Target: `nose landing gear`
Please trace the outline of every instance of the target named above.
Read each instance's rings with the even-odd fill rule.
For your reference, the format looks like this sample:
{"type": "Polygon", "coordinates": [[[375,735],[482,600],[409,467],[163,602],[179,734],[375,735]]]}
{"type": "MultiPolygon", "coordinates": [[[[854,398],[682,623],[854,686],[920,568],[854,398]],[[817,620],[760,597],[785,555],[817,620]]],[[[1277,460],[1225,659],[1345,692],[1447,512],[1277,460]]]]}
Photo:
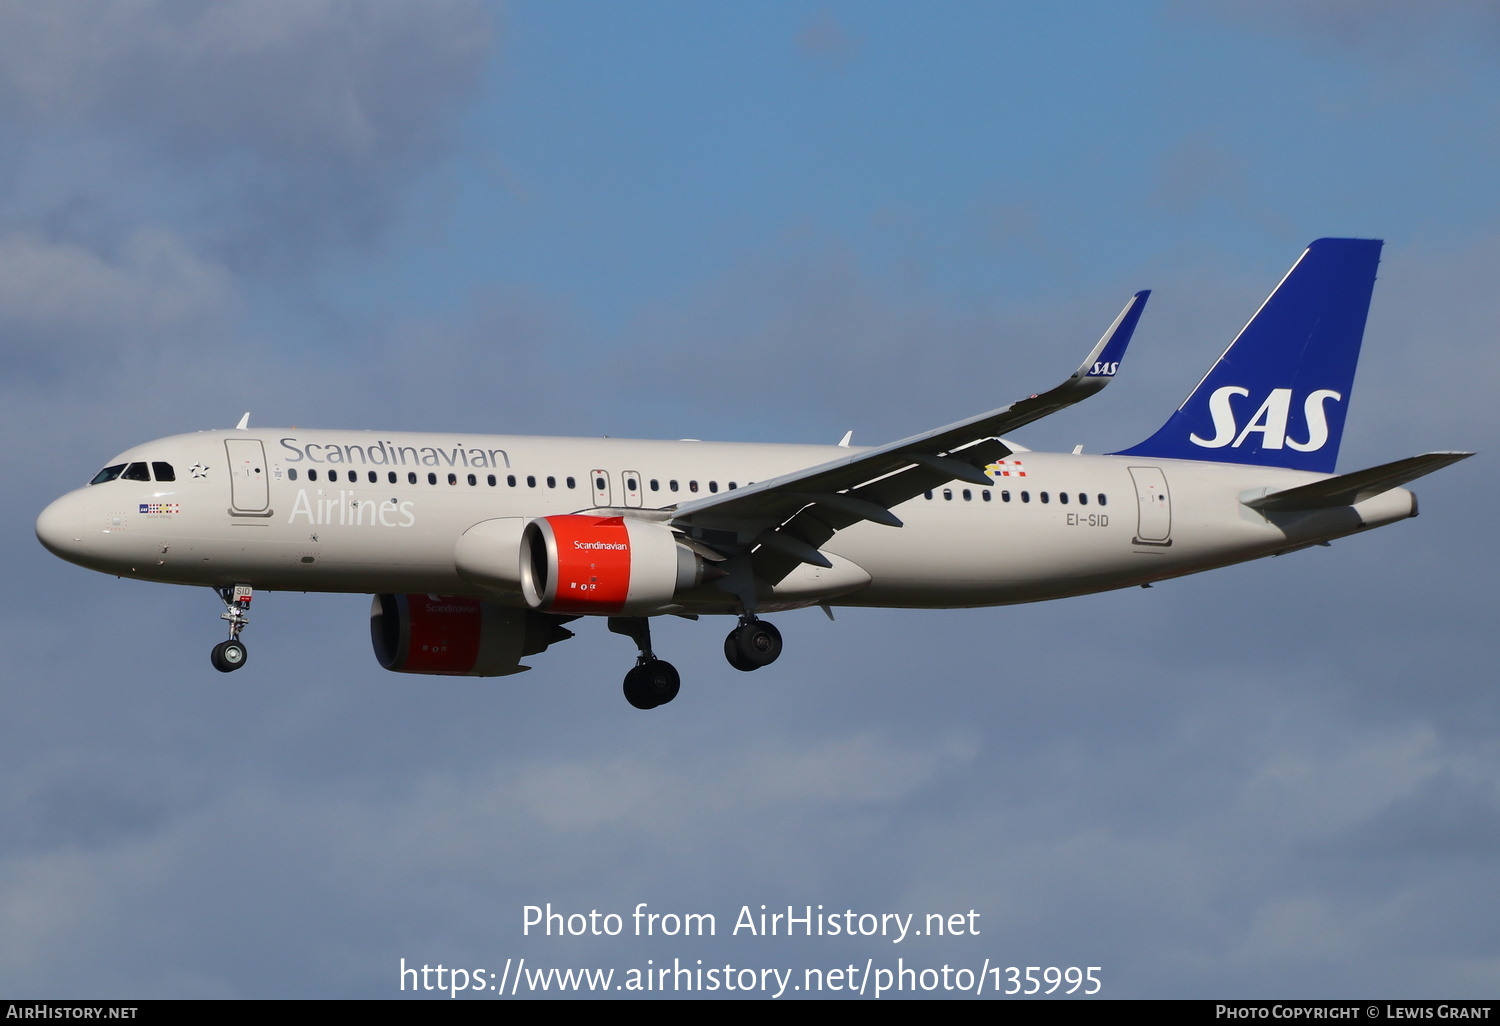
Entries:
{"type": "Polygon", "coordinates": [[[253,588],[244,584],[215,589],[226,607],[220,618],[229,622],[229,639],[216,645],[211,652],[211,662],[215,669],[226,673],[234,671],[244,665],[248,657],[247,649],[239,639],[240,634],[248,623],[248,609],[253,596],[253,588]]]}
{"type": "Polygon", "coordinates": [[[783,644],[780,632],[773,624],[758,619],[752,616],[741,617],[739,625],[729,633],[725,640],[724,649],[726,658],[734,668],[747,672],[769,665],[777,659],[782,652],[783,644]]]}

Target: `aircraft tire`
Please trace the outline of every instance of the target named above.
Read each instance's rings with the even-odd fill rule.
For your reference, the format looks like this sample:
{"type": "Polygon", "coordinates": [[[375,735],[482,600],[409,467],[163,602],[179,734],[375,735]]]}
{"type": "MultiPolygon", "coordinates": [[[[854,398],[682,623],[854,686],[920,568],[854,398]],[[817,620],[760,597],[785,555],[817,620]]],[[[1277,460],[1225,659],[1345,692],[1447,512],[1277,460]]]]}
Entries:
{"type": "Polygon", "coordinates": [[[731,635],[739,662],[731,659],[732,665],[753,669],[771,664],[779,657],[783,648],[782,635],[773,624],[760,620],[754,620],[738,626],[731,635]]]}
{"type": "Polygon", "coordinates": [[[232,672],[244,665],[248,657],[247,649],[241,642],[229,640],[220,643],[213,648],[211,655],[211,661],[215,669],[225,673],[232,672]]]}
{"type": "Polygon", "coordinates": [[[724,645],[724,652],[726,659],[732,667],[738,670],[748,672],[759,668],[759,664],[745,661],[740,652],[738,639],[741,628],[736,627],[726,637],[724,645]]]}
{"type": "Polygon", "coordinates": [[[633,707],[644,710],[667,704],[676,697],[680,689],[680,675],[671,664],[661,660],[652,660],[634,668],[626,675],[623,688],[626,699],[633,707]]]}

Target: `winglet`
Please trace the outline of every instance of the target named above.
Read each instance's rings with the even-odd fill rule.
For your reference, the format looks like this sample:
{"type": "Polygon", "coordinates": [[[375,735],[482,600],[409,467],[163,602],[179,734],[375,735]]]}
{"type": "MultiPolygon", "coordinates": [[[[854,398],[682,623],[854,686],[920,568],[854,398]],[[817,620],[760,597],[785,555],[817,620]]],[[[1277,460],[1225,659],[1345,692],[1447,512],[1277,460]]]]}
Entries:
{"type": "Polygon", "coordinates": [[[1099,382],[1097,387],[1101,388],[1116,374],[1151,291],[1143,290],[1134,295],[1104,334],[1089,355],[1074,374],[1072,380],[1092,379],[1099,382]]]}
{"type": "Polygon", "coordinates": [[[248,424],[250,413],[246,411],[236,426],[235,430],[248,430],[248,424]]]}

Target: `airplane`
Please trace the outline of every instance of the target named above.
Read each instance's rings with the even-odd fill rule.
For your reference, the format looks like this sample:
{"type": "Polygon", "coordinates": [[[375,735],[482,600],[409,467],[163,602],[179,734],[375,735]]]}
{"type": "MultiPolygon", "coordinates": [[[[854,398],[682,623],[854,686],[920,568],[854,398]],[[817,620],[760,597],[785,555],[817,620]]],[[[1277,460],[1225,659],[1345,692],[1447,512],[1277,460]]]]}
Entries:
{"type": "Polygon", "coordinates": [[[650,619],[661,615],[738,617],[723,646],[728,663],[742,672],[766,667],[782,654],[782,635],[762,614],[808,607],[962,608],[1033,602],[1136,586],[1315,545],[1417,515],[1417,498],[1402,485],[1473,454],[1435,451],[1352,473],[1334,474],[1382,242],[1331,238],[1313,242],[1182,404],[1150,439],[1108,455],[1033,452],[1001,436],[1097,393],[1115,377],[1150,292],[1135,293],[1075,372],[1058,386],[1005,407],[880,446],[763,444],[250,428],[248,413],[234,429],[168,437],[129,449],[37,517],[37,539],[62,559],[115,576],[212,588],[223,602],[229,636],[210,653],[213,667],[228,673],[247,663],[242,634],[255,590],[372,593],[371,634],[377,661],[389,671],[501,677],[530,669],[520,661],[574,635],[564,624],[592,616],[634,641],[639,653],[622,686],[630,705],[647,710],[672,702],[681,687],[678,671],[652,651],[650,619]]]}

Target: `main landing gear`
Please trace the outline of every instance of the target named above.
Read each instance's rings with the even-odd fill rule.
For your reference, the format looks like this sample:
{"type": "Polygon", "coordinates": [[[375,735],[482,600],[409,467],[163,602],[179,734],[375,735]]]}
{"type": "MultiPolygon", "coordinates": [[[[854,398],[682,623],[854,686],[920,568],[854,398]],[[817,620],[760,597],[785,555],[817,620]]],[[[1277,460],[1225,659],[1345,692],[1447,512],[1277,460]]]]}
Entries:
{"type": "Polygon", "coordinates": [[[226,673],[234,671],[244,665],[248,657],[247,649],[238,637],[248,623],[247,612],[252,599],[253,590],[250,586],[236,585],[237,586],[215,589],[226,607],[220,618],[228,621],[230,638],[212,648],[211,661],[215,669],[226,673]]]}
{"type": "Polygon", "coordinates": [[[724,649],[726,658],[733,667],[742,671],[750,671],[769,665],[777,659],[782,652],[783,644],[780,631],[772,624],[749,615],[741,618],[739,625],[729,633],[725,640],[724,649]]]}
{"type": "MultiPolygon", "coordinates": [[[[627,673],[623,685],[624,696],[633,707],[645,710],[669,703],[678,695],[681,677],[671,664],[657,658],[652,651],[649,621],[646,617],[612,617],[608,622],[610,631],[631,637],[639,651],[636,666],[627,673]]],[[[725,640],[725,655],[732,666],[743,671],[754,670],[773,663],[782,652],[783,644],[780,632],[773,624],[746,614],[725,640]]]]}
{"type": "Polygon", "coordinates": [[[636,666],[628,672],[624,680],[623,689],[627,701],[635,708],[645,710],[669,703],[677,696],[680,688],[680,677],[676,669],[669,663],[656,658],[651,649],[649,621],[643,617],[615,617],[609,619],[609,630],[630,637],[637,645],[639,652],[636,666]]]}

